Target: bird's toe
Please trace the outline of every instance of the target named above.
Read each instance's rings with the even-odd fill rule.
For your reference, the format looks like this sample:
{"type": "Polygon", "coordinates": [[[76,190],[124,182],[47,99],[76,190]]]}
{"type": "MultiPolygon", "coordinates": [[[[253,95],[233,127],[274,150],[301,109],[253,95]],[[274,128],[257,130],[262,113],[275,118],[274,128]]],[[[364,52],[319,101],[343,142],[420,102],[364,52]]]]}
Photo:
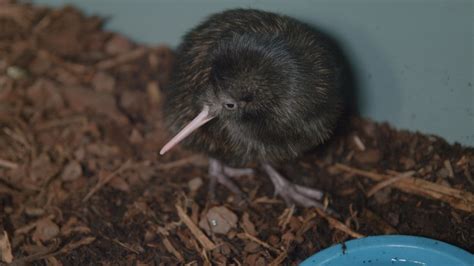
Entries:
{"type": "Polygon", "coordinates": [[[228,175],[226,176],[234,177],[247,176],[254,175],[255,171],[253,169],[249,168],[234,168],[226,166],[224,166],[223,169],[224,174],[228,175]]]}
{"type": "Polygon", "coordinates": [[[324,205],[320,202],[318,200],[322,197],[322,193],[320,191],[308,188],[293,184],[288,184],[285,189],[282,189],[276,192],[276,194],[283,198],[287,205],[291,206],[292,205],[296,205],[306,207],[315,207],[325,209],[324,205]]]}

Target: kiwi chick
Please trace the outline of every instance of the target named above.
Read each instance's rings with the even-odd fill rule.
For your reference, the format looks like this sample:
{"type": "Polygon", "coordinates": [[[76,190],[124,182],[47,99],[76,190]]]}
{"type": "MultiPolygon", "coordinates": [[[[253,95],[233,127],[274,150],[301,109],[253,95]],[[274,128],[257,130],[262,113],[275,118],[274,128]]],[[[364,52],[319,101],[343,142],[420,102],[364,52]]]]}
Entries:
{"type": "Polygon", "coordinates": [[[210,158],[211,192],[218,181],[235,193],[240,194],[240,190],[228,177],[252,173],[247,169],[236,169],[224,165],[238,166],[251,162],[258,162],[273,182],[276,192],[289,204],[320,207],[322,193],[318,190],[290,183],[271,166],[277,163],[294,158],[328,139],[332,133],[342,109],[342,98],[340,94],[340,67],[329,41],[308,25],[286,16],[252,9],[233,9],[213,15],[185,35],[177,51],[176,67],[170,83],[164,109],[168,127],[175,136],[159,152],[163,154],[180,142],[190,149],[207,154],[210,158]]]}

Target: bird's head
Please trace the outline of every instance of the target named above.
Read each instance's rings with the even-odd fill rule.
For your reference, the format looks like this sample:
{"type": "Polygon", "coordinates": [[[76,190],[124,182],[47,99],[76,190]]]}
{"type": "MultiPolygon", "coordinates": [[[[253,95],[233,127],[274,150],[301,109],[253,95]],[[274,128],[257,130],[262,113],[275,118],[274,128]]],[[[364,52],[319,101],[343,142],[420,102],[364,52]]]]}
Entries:
{"type": "Polygon", "coordinates": [[[161,149],[160,154],[165,153],[196,130],[207,123],[219,123],[220,128],[225,128],[229,133],[243,137],[254,136],[278,135],[279,124],[289,125],[289,120],[294,120],[297,115],[297,110],[304,99],[304,94],[298,86],[299,69],[285,47],[283,42],[276,40],[267,40],[267,42],[255,42],[255,38],[238,37],[241,39],[235,39],[221,43],[213,51],[209,52],[209,69],[207,77],[207,81],[196,98],[195,104],[197,109],[196,116],[161,149]]]}

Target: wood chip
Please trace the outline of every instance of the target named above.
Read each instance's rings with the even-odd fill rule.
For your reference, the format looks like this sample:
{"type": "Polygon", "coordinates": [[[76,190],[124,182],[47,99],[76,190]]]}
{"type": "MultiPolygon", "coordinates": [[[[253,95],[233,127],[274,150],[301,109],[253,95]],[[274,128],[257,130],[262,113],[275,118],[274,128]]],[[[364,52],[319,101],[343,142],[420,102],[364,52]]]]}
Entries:
{"type": "Polygon", "coordinates": [[[274,252],[278,254],[282,251],[278,249],[259,239],[245,232],[243,233],[241,233],[237,234],[237,237],[241,239],[247,239],[259,244],[260,245],[265,248],[274,252]]]}
{"type": "Polygon", "coordinates": [[[203,182],[202,178],[198,177],[196,177],[188,181],[188,187],[191,192],[195,192],[196,191],[202,186],[204,182],[203,182]]]}
{"type": "Polygon", "coordinates": [[[96,67],[101,70],[106,70],[125,63],[136,60],[143,56],[144,56],[147,51],[147,49],[143,47],[139,47],[134,50],[132,50],[128,52],[120,54],[117,56],[111,59],[107,59],[96,64],[96,67]]]}
{"type": "Polygon", "coordinates": [[[13,258],[11,246],[8,236],[7,232],[5,231],[4,230],[2,234],[0,234],[0,261],[6,262],[7,263],[11,263],[13,260],[13,258]]]}
{"type": "Polygon", "coordinates": [[[75,180],[81,176],[82,174],[82,168],[80,164],[76,161],[71,161],[66,165],[61,174],[61,179],[64,181],[71,181],[75,180]]]}
{"type": "Polygon", "coordinates": [[[159,104],[161,100],[161,95],[158,82],[154,81],[152,81],[147,84],[147,89],[146,87],[148,97],[150,102],[150,104],[155,105],[159,104]]]}
{"type": "Polygon", "coordinates": [[[216,248],[216,246],[199,228],[193,223],[191,219],[184,211],[179,205],[175,205],[177,212],[178,215],[185,225],[186,225],[193,235],[199,242],[206,251],[212,250],[212,249],[216,248]]]}
{"type": "MultiPolygon", "coordinates": [[[[421,179],[411,177],[407,177],[393,184],[393,186],[405,192],[422,196],[442,201],[448,203],[454,208],[468,212],[474,212],[474,195],[468,192],[444,186],[428,181],[421,179]]],[[[369,178],[376,181],[383,181],[392,178],[389,176],[359,169],[342,164],[336,164],[335,166],[342,170],[369,178]]]]}
{"type": "Polygon", "coordinates": [[[285,232],[286,227],[290,221],[290,220],[293,216],[295,210],[295,206],[293,204],[290,208],[286,208],[283,212],[279,217],[278,220],[278,224],[283,232],[284,230],[285,232]]]}
{"type": "Polygon", "coordinates": [[[366,149],[366,148],[364,144],[361,140],[358,135],[355,135],[353,138],[354,142],[360,151],[365,151],[366,149]]]}
{"type": "Polygon", "coordinates": [[[16,169],[18,168],[18,164],[15,163],[7,160],[1,159],[0,160],[0,167],[2,167],[12,169],[16,169]]]}
{"type": "Polygon", "coordinates": [[[168,252],[169,252],[175,256],[180,263],[184,262],[184,258],[182,254],[174,247],[167,237],[163,237],[163,239],[162,241],[164,245],[168,252]]]}
{"type": "Polygon", "coordinates": [[[95,90],[99,91],[110,92],[114,91],[116,82],[114,78],[110,75],[105,72],[102,71],[98,71],[94,76],[91,82],[95,90]]]}
{"type": "Polygon", "coordinates": [[[370,197],[382,189],[402,180],[412,176],[415,174],[415,171],[409,171],[407,172],[406,172],[386,180],[380,182],[371,188],[367,193],[367,197],[370,197]]]}
{"type": "Polygon", "coordinates": [[[85,202],[87,201],[99,190],[113,178],[120,173],[127,169],[131,167],[131,161],[129,160],[123,164],[116,170],[107,176],[103,179],[98,181],[98,182],[89,192],[83,199],[82,201],[85,202]]]}
{"type": "Polygon", "coordinates": [[[48,218],[46,218],[39,220],[36,224],[36,229],[32,237],[33,241],[42,241],[42,242],[51,240],[52,239],[59,235],[60,231],[58,225],[48,218]]]}
{"type": "Polygon", "coordinates": [[[282,252],[271,262],[270,262],[269,266],[276,266],[283,265],[283,261],[285,260],[288,255],[289,254],[285,251],[283,252],[282,252]]]}
{"type": "Polygon", "coordinates": [[[257,236],[258,234],[255,228],[255,226],[250,219],[249,215],[247,212],[243,214],[242,218],[241,225],[245,232],[246,232],[253,236],[257,236]]]}
{"type": "Polygon", "coordinates": [[[202,166],[206,166],[207,164],[207,159],[200,155],[196,155],[178,160],[172,162],[162,163],[157,165],[157,169],[162,170],[169,170],[175,168],[177,168],[190,165],[202,166]]]}
{"type": "Polygon", "coordinates": [[[355,238],[360,238],[365,237],[365,236],[357,232],[356,232],[347,226],[343,223],[336,219],[332,217],[327,214],[322,210],[318,208],[315,209],[318,214],[327,220],[330,226],[347,234],[355,238]]]}
{"type": "Polygon", "coordinates": [[[366,150],[358,152],[355,153],[354,158],[357,162],[364,164],[374,164],[378,162],[379,162],[382,157],[382,155],[380,151],[376,149],[366,149],[366,150]]]}
{"type": "Polygon", "coordinates": [[[64,246],[59,252],[64,254],[68,253],[77,248],[85,245],[89,245],[90,244],[96,240],[96,237],[88,236],[90,237],[85,237],[77,241],[71,242],[64,246]]]}
{"type": "Polygon", "coordinates": [[[454,172],[451,164],[449,160],[445,160],[444,163],[444,165],[448,172],[448,177],[453,178],[454,178],[454,172]]]}
{"type": "MultiPolygon", "coordinates": [[[[15,230],[14,234],[17,235],[21,234],[25,234],[29,232],[35,228],[36,228],[37,224],[43,219],[39,219],[30,223],[20,227],[15,230]]],[[[54,215],[50,215],[44,218],[53,219],[54,217],[54,215]]]]}

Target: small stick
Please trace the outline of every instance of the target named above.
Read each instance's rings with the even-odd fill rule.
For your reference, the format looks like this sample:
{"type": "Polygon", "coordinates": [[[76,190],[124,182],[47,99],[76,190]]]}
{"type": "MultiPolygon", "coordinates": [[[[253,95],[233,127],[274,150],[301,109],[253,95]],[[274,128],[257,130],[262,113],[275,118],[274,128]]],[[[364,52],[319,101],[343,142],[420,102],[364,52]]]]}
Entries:
{"type": "Polygon", "coordinates": [[[454,178],[454,172],[451,164],[449,160],[445,160],[444,163],[445,168],[448,170],[448,175],[450,178],[454,178]]]}
{"type": "Polygon", "coordinates": [[[24,257],[18,259],[14,261],[12,265],[25,265],[25,262],[29,262],[37,260],[45,259],[50,257],[54,257],[58,255],[68,253],[75,249],[85,245],[89,245],[97,239],[95,237],[89,236],[74,242],[71,242],[67,244],[59,250],[57,250],[60,243],[58,240],[45,251],[41,251],[37,253],[24,257]]]}
{"type": "Polygon", "coordinates": [[[286,259],[287,255],[288,255],[286,251],[283,252],[282,252],[271,262],[270,262],[269,266],[277,266],[282,265],[282,262],[286,259]]]}
{"type": "Polygon", "coordinates": [[[199,228],[193,223],[191,219],[184,211],[180,206],[176,204],[175,206],[177,210],[177,213],[180,218],[203,247],[206,251],[216,248],[216,246],[199,228]]]}
{"type": "Polygon", "coordinates": [[[85,202],[106,184],[115,176],[131,166],[130,160],[128,160],[116,170],[107,176],[102,180],[99,180],[98,182],[84,198],[83,198],[82,202],[85,202]]]}
{"type": "Polygon", "coordinates": [[[242,233],[236,234],[238,235],[236,236],[242,239],[247,239],[252,241],[268,249],[273,251],[278,254],[282,251],[278,249],[273,247],[267,243],[251,235],[246,232],[242,233]]]}
{"type": "MultiPolygon", "coordinates": [[[[395,187],[405,192],[430,198],[443,201],[449,204],[454,208],[468,212],[474,212],[474,194],[464,191],[448,187],[424,180],[412,177],[407,177],[393,184],[395,187]]],[[[342,164],[338,163],[334,165],[335,167],[342,170],[362,176],[364,176],[376,181],[383,181],[391,178],[390,176],[362,170],[342,164]]]]}
{"type": "Polygon", "coordinates": [[[132,252],[136,254],[140,254],[140,252],[135,249],[131,247],[129,246],[131,245],[122,242],[116,239],[113,239],[103,235],[101,235],[105,238],[115,243],[123,248],[132,252]]]}
{"type": "Polygon", "coordinates": [[[56,217],[52,214],[49,215],[38,219],[17,229],[14,232],[15,235],[24,234],[26,234],[37,226],[38,222],[44,219],[53,219],[56,217]]]}
{"type": "Polygon", "coordinates": [[[354,142],[359,149],[359,150],[364,151],[366,150],[366,148],[364,144],[361,140],[356,134],[353,138],[354,142]]]}
{"type": "Polygon", "coordinates": [[[160,164],[156,166],[157,169],[162,170],[167,170],[180,167],[185,166],[190,164],[199,166],[207,164],[207,160],[201,156],[199,155],[195,155],[193,156],[187,157],[185,158],[170,162],[160,164]]]}
{"type": "Polygon", "coordinates": [[[295,209],[295,205],[293,205],[289,208],[286,208],[283,212],[278,219],[278,224],[281,228],[282,231],[285,231],[287,225],[289,224],[291,217],[293,217],[293,216],[295,209]]]}
{"type": "Polygon", "coordinates": [[[110,59],[106,59],[97,63],[96,66],[98,69],[105,70],[115,67],[115,66],[135,60],[143,56],[147,52],[147,48],[141,47],[134,50],[119,55],[115,57],[110,59]]]}
{"type": "Polygon", "coordinates": [[[360,238],[365,237],[365,236],[357,232],[356,232],[347,226],[343,223],[334,218],[333,218],[327,214],[322,210],[318,208],[315,209],[318,214],[327,220],[331,227],[332,227],[339,230],[344,232],[349,235],[355,238],[360,238]]]}
{"type": "Polygon", "coordinates": [[[167,237],[164,237],[163,239],[163,243],[166,249],[171,253],[177,258],[179,262],[184,262],[184,258],[182,254],[177,250],[176,249],[172,244],[167,237]]]}
{"type": "Polygon", "coordinates": [[[11,263],[13,260],[13,256],[11,246],[7,232],[3,230],[3,232],[4,233],[0,234],[0,261],[3,261],[7,263],[11,263]]]}
{"type": "Polygon", "coordinates": [[[0,167],[2,167],[12,169],[16,169],[18,168],[18,164],[7,160],[1,159],[0,160],[0,167]]]}
{"type": "Polygon", "coordinates": [[[404,173],[403,173],[394,177],[380,182],[373,186],[367,193],[367,197],[370,197],[376,193],[380,190],[393,184],[403,179],[410,177],[414,175],[415,171],[409,171],[404,173]]]}

